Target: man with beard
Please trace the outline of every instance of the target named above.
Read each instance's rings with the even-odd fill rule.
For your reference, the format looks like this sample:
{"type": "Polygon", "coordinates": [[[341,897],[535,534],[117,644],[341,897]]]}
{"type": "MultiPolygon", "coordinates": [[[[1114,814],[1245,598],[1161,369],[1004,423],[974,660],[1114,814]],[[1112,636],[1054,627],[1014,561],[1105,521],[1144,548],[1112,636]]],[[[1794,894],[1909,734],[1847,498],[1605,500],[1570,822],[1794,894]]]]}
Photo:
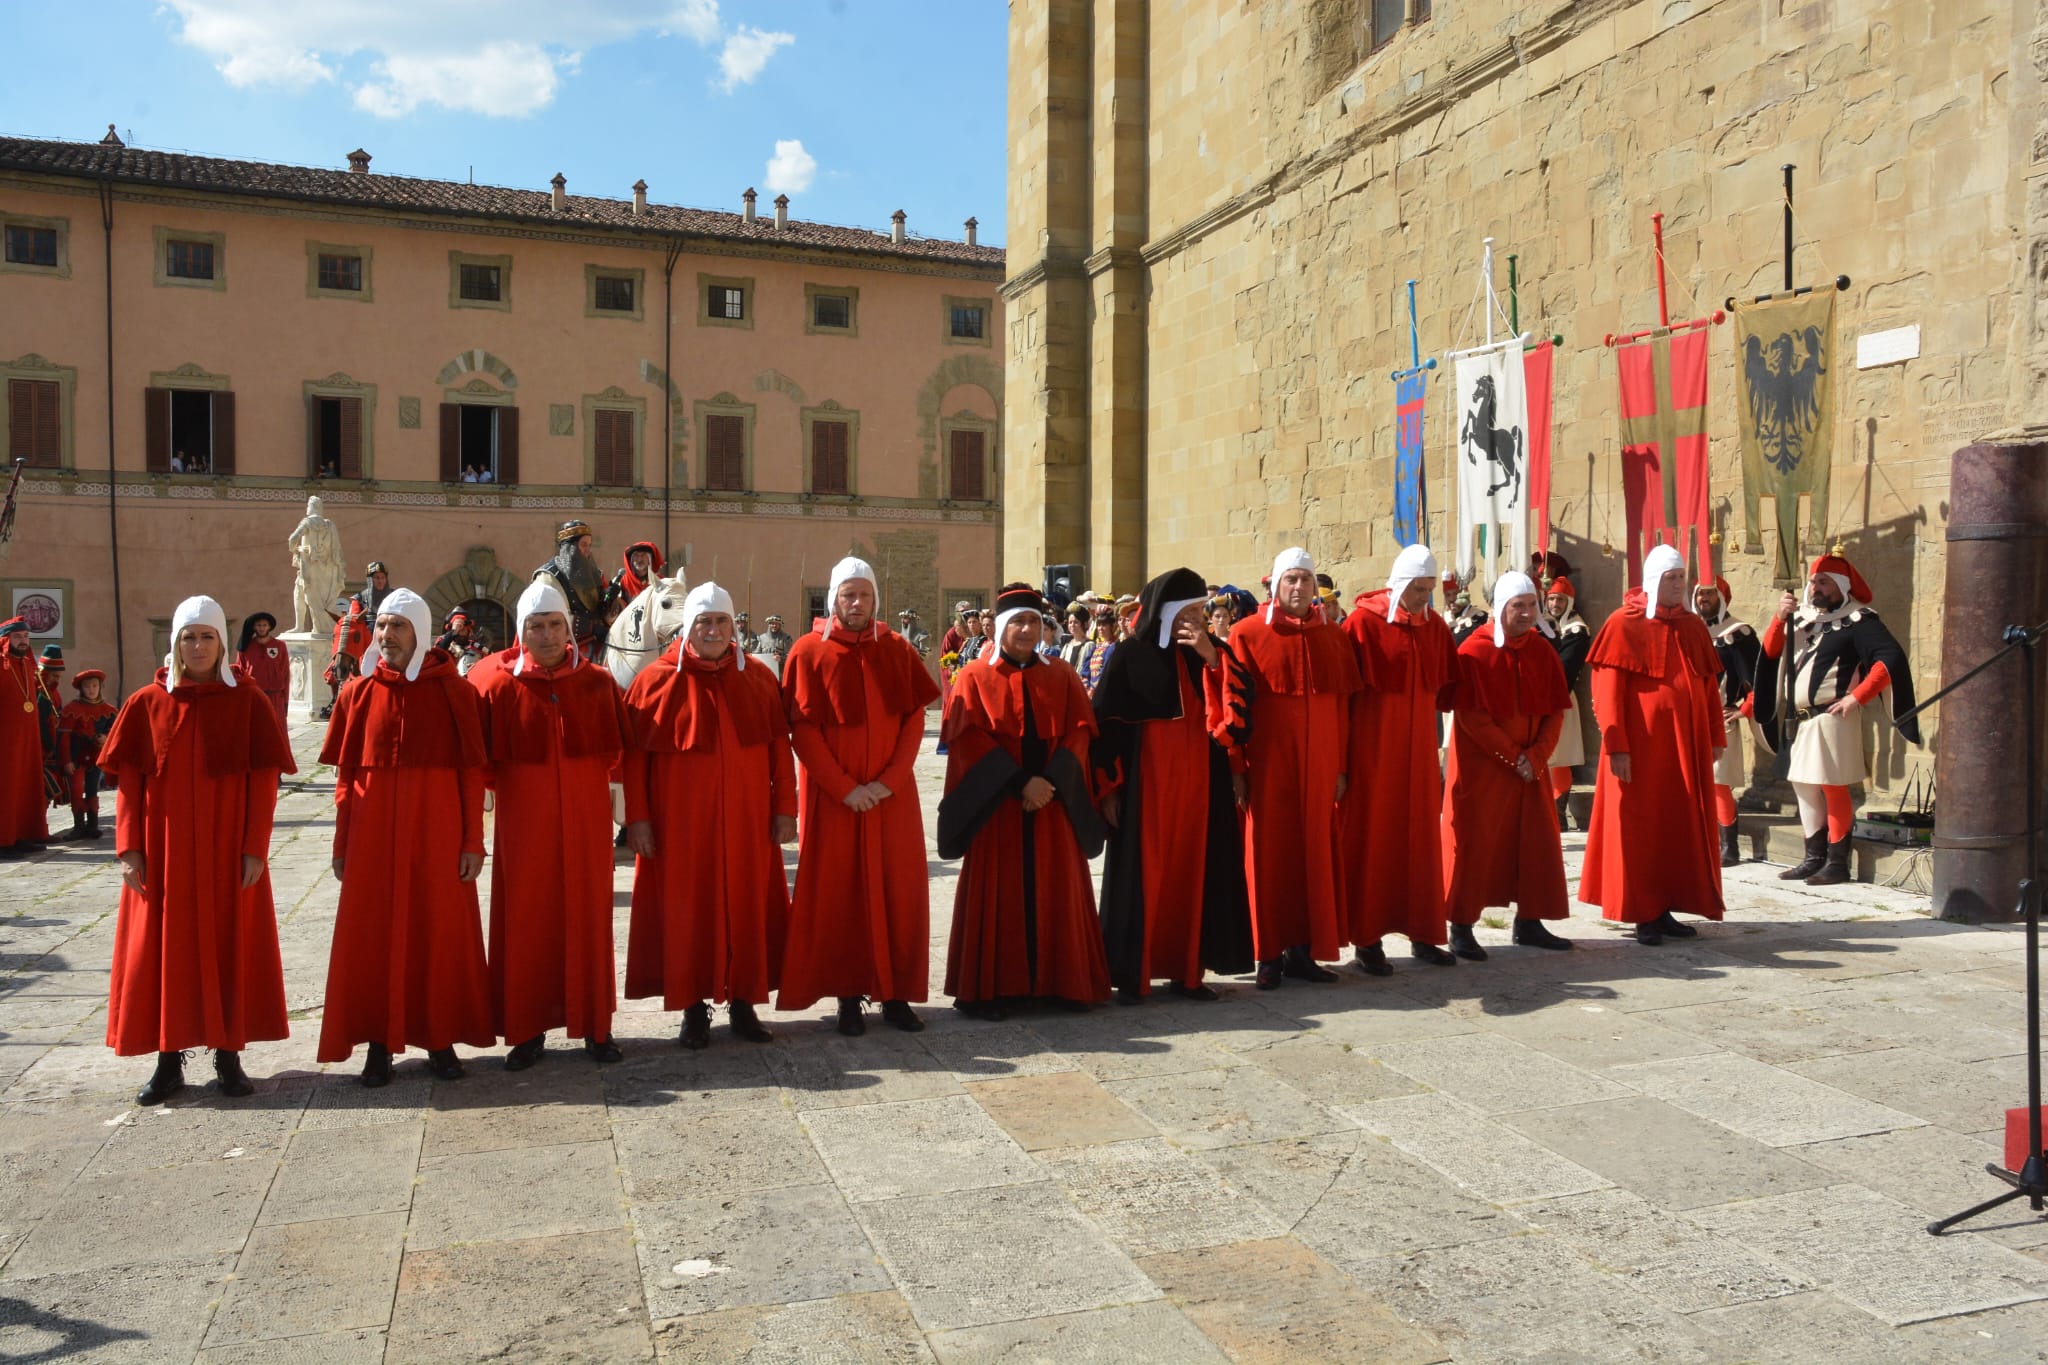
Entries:
{"type": "Polygon", "coordinates": [[[1455,572],[1445,572],[1442,584],[1445,601],[1445,615],[1451,629],[1454,645],[1460,645],[1490,619],[1488,613],[1476,605],[1466,585],[1462,585],[1455,572]]]}
{"type": "Polygon", "coordinates": [[[485,658],[466,676],[478,694],[496,804],[489,952],[494,1031],[513,1043],[505,1069],[522,1071],[543,1059],[547,1030],[561,1027],[598,1064],[621,1060],[611,1032],[617,997],[614,978],[610,774],[623,752],[627,724],[620,690],[609,671],[582,659],[572,646],[567,603],[551,582],[530,582],[518,600],[513,647],[485,658]]]}
{"type": "Polygon", "coordinates": [[[787,953],[778,1004],[784,1010],[802,1010],[828,995],[837,998],[839,1032],[853,1037],[864,1032],[863,999],[880,1000],[884,1020],[907,1032],[924,1028],[912,1005],[928,997],[929,901],[921,806],[913,768],[928,705],[939,693],[922,661],[903,639],[876,621],[877,583],[872,567],[850,556],[833,567],[827,593],[828,614],[790,648],[782,684],[800,770],[800,854],[787,953]]]}
{"type": "Polygon", "coordinates": [[[1232,975],[1247,970],[1252,960],[1241,829],[1232,790],[1228,758],[1209,733],[1204,677],[1222,667],[1222,653],[1204,625],[1208,594],[1200,577],[1184,567],[1155,578],[1142,590],[1135,632],[1113,655],[1091,699],[1100,733],[1090,751],[1099,806],[1109,831],[1102,892],[1102,931],[1110,973],[1120,1004],[1138,1004],[1162,977],[1176,996],[1206,1003],[1219,997],[1203,980],[1206,971],[1232,975]]]}
{"type": "Polygon", "coordinates": [[[1714,775],[1715,811],[1720,830],[1720,860],[1723,867],[1737,866],[1741,861],[1733,786],[1745,780],[1741,736],[1742,717],[1751,711],[1750,697],[1762,648],[1754,629],[1729,612],[1729,588],[1724,578],[1716,578],[1712,583],[1700,582],[1693,590],[1694,610],[1708,626],[1723,670],[1721,679],[1722,713],[1726,745],[1716,759],[1714,775]]]}
{"type": "Polygon", "coordinates": [[[605,614],[610,586],[603,577],[592,552],[593,532],[586,522],[573,519],[557,527],[555,556],[538,567],[531,578],[551,580],[569,604],[574,642],[584,657],[602,663],[607,621],[605,614]]]}
{"type": "Polygon", "coordinates": [[[1356,652],[1342,630],[1324,620],[1316,596],[1313,561],[1304,548],[1290,547],[1277,555],[1271,576],[1273,598],[1262,611],[1237,623],[1228,642],[1226,662],[1211,706],[1232,759],[1233,785],[1245,815],[1246,873],[1251,903],[1258,989],[1278,989],[1286,976],[1321,983],[1337,979],[1315,959],[1335,958],[1344,939],[1343,884],[1338,858],[1338,804],[1346,794],[1352,695],[1361,687],[1356,652]]]}
{"type": "Polygon", "coordinates": [[[608,587],[605,600],[604,615],[607,625],[612,621],[645,590],[654,583],[665,570],[665,558],[653,541],[640,541],[628,546],[622,555],[622,567],[613,577],[608,587]]]}
{"type": "Polygon", "coordinates": [[[374,624],[383,602],[393,590],[390,585],[389,575],[385,563],[380,560],[371,560],[367,566],[368,582],[355,596],[355,600],[360,601],[366,620],[374,624]]]}
{"type": "Polygon", "coordinates": [[[771,614],[765,620],[766,629],[756,638],[751,647],[751,652],[775,658],[779,677],[783,672],[790,652],[795,642],[784,628],[783,618],[778,614],[771,614]]]}
{"type": "Polygon", "coordinates": [[[1577,701],[1577,689],[1593,639],[1591,628],[1576,609],[1576,590],[1569,577],[1561,573],[1550,579],[1545,603],[1551,626],[1549,637],[1558,654],[1566,682],[1566,708],[1561,719],[1558,742],[1551,755],[1549,777],[1556,805],[1557,829],[1568,829],[1569,797],[1574,781],[1574,769],[1586,761],[1582,723],[1577,701]]]}
{"type": "Polygon", "coordinates": [[[1703,621],[1685,608],[1684,559],[1672,546],[1659,544],[1644,557],[1642,588],[1628,590],[1621,607],[1605,622],[1590,651],[1594,711],[1600,728],[1602,753],[1578,898],[1602,907],[1605,918],[1634,925],[1638,942],[1653,947],[1668,937],[1695,938],[1697,930],[1675,918],[1677,910],[1719,921],[1724,913],[1712,796],[1714,752],[1726,742],[1719,696],[1719,662],[1703,621]]]}
{"type": "Polygon", "coordinates": [[[905,609],[898,613],[898,632],[910,645],[913,650],[922,658],[930,644],[929,634],[922,628],[915,610],[905,609]]]}
{"type": "MultiPolygon", "coordinates": [[[[1795,722],[1787,772],[1797,800],[1805,842],[1805,858],[1779,877],[1821,886],[1848,882],[1853,808],[1848,788],[1866,777],[1860,709],[1888,693],[1892,715],[1913,709],[1912,676],[1903,650],[1869,605],[1873,592],[1838,547],[1813,561],[1804,604],[1787,591],[1763,637],[1754,693],[1756,719],[1775,752],[1785,748],[1784,726],[1795,722]]],[[[1916,718],[1896,726],[1909,743],[1921,742],[1916,718]]]]}
{"type": "Polygon", "coordinates": [[[26,619],[18,616],[0,623],[0,859],[20,858],[48,841],[47,802],[43,776],[44,756],[38,712],[40,685],[26,619]]]}
{"type": "Polygon", "coordinates": [[[361,1082],[372,1089],[390,1083],[392,1054],[416,1045],[427,1050],[429,1071],[446,1081],[465,1075],[453,1044],[489,1047],[496,1042],[475,883],[484,863],[482,806],[488,773],[478,699],[446,653],[428,646],[432,618],[424,600],[400,588],[387,595],[375,626],[375,665],[342,691],[319,760],[337,769],[333,870],[340,883],[317,1060],[344,1062],[359,1042],[369,1044],[361,1082]]]}

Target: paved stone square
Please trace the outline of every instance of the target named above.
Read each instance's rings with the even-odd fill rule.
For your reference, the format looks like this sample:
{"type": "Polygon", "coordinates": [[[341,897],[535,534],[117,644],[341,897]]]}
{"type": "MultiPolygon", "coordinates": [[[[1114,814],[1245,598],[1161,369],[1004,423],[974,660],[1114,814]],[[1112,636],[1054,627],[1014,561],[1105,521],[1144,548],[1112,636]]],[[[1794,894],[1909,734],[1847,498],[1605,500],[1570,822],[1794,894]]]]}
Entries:
{"type": "MultiPolygon", "coordinates": [[[[112,1058],[101,1041],[118,880],[109,849],[62,846],[5,872],[0,945],[0,1359],[205,1362],[642,1361],[1649,1361],[2048,1361],[2048,1221],[2016,1204],[1938,1241],[1923,1224],[1998,1191],[1981,1166],[2001,1155],[2002,1111],[2024,1095],[2020,932],[1932,922],[1924,897],[1863,885],[1810,893],[1750,864],[1729,877],[1730,920],[1688,943],[1647,950],[1579,906],[1569,955],[1506,947],[1505,921],[1481,929],[1493,960],[1438,970],[1395,955],[1395,977],[1261,992],[1228,982],[1223,1000],[967,1021],[937,997],[956,868],[933,859],[934,997],[927,1033],[838,1037],[826,1009],[769,1018],[778,1041],[750,1047],[716,1027],[706,1053],[677,1049],[678,1017],[633,1001],[618,1020],[626,1061],[600,1070],[566,1047],[519,1075],[477,1055],[465,1081],[435,1084],[411,1054],[381,1092],[312,1060],[337,886],[328,874],[332,785],[304,728],[272,859],[295,1037],[246,1056],[260,1093],[231,1103],[198,1086],[158,1111],[132,1105],[150,1062],[112,1058]]],[[[929,825],[942,767],[928,742],[919,766],[929,825]]],[[[615,904],[623,953],[631,868],[619,866],[615,904]]]]}

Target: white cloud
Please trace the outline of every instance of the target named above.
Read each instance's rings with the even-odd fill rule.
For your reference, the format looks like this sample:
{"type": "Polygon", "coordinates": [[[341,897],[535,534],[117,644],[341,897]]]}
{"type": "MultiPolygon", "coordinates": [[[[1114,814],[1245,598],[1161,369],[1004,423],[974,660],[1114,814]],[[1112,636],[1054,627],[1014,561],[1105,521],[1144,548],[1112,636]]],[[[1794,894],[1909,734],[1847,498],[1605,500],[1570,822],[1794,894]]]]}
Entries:
{"type": "Polygon", "coordinates": [[[739,27],[728,35],[719,58],[719,65],[723,77],[722,88],[729,93],[739,85],[754,82],[777,49],[794,43],[794,36],[786,32],[767,32],[753,27],[739,27]]]}
{"type": "Polygon", "coordinates": [[[794,194],[805,192],[814,181],[818,166],[816,159],[807,152],[800,140],[778,140],[775,144],[775,154],[766,162],[765,185],[772,192],[794,194]]]}
{"type": "Polygon", "coordinates": [[[707,49],[724,42],[718,60],[724,90],[755,80],[776,49],[794,41],[792,35],[741,27],[727,33],[715,0],[496,0],[485,23],[475,7],[436,0],[322,0],[321,4],[280,3],[276,0],[166,0],[179,40],[211,56],[225,81],[237,87],[275,86],[297,91],[343,79],[348,58],[367,57],[367,72],[351,87],[357,107],[380,117],[399,118],[427,104],[493,116],[523,116],[549,106],[587,49],[658,35],[680,37],[707,49]]]}

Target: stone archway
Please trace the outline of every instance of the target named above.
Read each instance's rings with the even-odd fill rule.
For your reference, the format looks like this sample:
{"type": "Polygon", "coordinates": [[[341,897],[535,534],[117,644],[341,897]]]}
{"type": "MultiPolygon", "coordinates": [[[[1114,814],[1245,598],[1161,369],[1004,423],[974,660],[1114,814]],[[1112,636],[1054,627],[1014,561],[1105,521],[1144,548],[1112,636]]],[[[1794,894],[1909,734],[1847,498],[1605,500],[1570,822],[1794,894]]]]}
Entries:
{"type": "Polygon", "coordinates": [[[516,376],[508,364],[481,347],[459,353],[438,372],[435,382],[438,386],[447,387],[456,385],[463,375],[478,373],[490,376],[506,390],[516,389],[518,382],[516,376]]]}
{"type": "Polygon", "coordinates": [[[937,498],[940,488],[938,451],[942,404],[948,392],[963,385],[981,388],[992,400],[1000,421],[1003,400],[1004,376],[1002,368],[978,353],[953,356],[937,366],[920,389],[916,403],[922,452],[918,473],[920,498],[937,498]]]}
{"type": "MultiPolygon", "coordinates": [[[[488,546],[472,546],[467,552],[463,565],[440,576],[421,593],[431,612],[436,635],[440,631],[449,612],[466,604],[485,601],[497,604],[508,621],[515,615],[518,597],[526,581],[498,564],[494,550],[488,546]]],[[[498,640],[498,647],[503,648],[510,641],[498,640]]]]}

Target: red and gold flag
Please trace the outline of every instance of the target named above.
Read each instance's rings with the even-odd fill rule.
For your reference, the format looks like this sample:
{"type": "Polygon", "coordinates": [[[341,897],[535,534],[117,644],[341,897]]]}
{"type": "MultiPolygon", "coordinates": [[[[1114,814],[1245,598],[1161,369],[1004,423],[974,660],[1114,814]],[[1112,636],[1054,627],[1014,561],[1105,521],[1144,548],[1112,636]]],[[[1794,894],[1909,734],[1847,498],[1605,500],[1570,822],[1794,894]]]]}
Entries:
{"type": "Polygon", "coordinates": [[[1707,539],[1709,520],[1706,416],[1708,331],[1704,325],[1657,332],[1616,346],[1621,398],[1627,575],[1630,586],[1639,586],[1642,556],[1654,543],[1669,543],[1686,555],[1690,539],[1702,579],[1712,579],[1714,568],[1707,539]]]}

